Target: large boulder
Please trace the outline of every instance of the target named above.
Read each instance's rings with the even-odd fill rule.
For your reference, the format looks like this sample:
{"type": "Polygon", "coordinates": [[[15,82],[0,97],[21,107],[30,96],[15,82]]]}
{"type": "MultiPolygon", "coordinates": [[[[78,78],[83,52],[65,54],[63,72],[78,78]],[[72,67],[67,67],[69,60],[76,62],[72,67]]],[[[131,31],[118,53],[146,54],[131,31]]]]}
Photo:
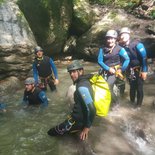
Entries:
{"type": "Polygon", "coordinates": [[[0,63],[1,61],[0,70],[0,80],[1,80],[7,77],[12,76],[18,77],[20,79],[26,76],[27,72],[30,70],[33,56],[32,55],[32,50],[36,44],[36,42],[32,32],[30,29],[28,24],[26,20],[18,7],[14,1],[5,1],[1,3],[0,8],[0,30],[1,28],[0,35],[0,63]]]}
{"type": "Polygon", "coordinates": [[[25,0],[18,0],[18,4],[20,8],[24,14],[33,32],[38,45],[42,46],[42,47],[47,55],[54,56],[52,55],[60,54],[64,44],[68,37],[68,31],[71,24],[72,16],[72,1],[70,0],[25,0]]]}
{"type": "Polygon", "coordinates": [[[91,7],[90,3],[89,5],[89,0],[74,0],[73,3],[73,17],[72,22],[71,29],[70,29],[72,34],[76,34],[78,36],[86,32],[92,25],[95,21],[94,18],[95,20],[95,14],[91,7]]]}

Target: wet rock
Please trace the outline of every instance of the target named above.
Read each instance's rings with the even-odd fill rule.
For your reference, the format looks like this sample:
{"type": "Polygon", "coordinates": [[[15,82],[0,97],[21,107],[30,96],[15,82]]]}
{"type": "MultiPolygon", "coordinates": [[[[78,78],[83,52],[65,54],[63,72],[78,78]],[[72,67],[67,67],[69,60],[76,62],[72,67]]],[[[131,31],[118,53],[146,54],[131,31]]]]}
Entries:
{"type": "Polygon", "coordinates": [[[17,90],[22,88],[22,82],[16,77],[12,76],[5,79],[6,80],[1,81],[0,90],[0,100],[1,102],[5,102],[5,97],[8,95],[13,95],[11,94],[16,93],[17,90]]]}
{"type": "Polygon", "coordinates": [[[0,70],[0,80],[1,80],[8,77],[13,76],[17,77],[22,78],[26,76],[28,70],[32,67],[31,65],[33,57],[33,49],[36,44],[36,42],[32,32],[30,29],[28,24],[25,18],[15,2],[16,1],[5,1],[1,3],[0,8],[0,30],[1,28],[0,34],[1,38],[0,39],[0,63],[1,61],[0,70]]]}
{"type": "Polygon", "coordinates": [[[136,136],[141,138],[146,141],[147,141],[145,131],[144,133],[143,129],[137,129],[135,132],[136,136]]]}

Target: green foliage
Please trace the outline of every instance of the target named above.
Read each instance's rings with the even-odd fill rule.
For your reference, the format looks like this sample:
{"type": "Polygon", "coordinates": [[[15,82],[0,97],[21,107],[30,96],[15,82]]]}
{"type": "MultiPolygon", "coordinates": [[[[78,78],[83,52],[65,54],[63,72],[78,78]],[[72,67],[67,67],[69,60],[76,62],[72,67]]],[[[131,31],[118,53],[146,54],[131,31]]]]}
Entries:
{"type": "Polygon", "coordinates": [[[107,5],[112,3],[114,1],[112,0],[90,0],[90,2],[99,4],[103,5],[107,5]]]}
{"type": "Polygon", "coordinates": [[[132,8],[136,5],[139,4],[140,0],[90,0],[91,3],[96,3],[101,5],[105,5],[112,6],[113,5],[117,7],[126,8],[132,8]]]}
{"type": "Polygon", "coordinates": [[[151,11],[150,15],[152,19],[155,19],[155,9],[151,11]]]}
{"type": "Polygon", "coordinates": [[[0,0],[0,5],[4,2],[6,1],[4,0],[0,0]]]}

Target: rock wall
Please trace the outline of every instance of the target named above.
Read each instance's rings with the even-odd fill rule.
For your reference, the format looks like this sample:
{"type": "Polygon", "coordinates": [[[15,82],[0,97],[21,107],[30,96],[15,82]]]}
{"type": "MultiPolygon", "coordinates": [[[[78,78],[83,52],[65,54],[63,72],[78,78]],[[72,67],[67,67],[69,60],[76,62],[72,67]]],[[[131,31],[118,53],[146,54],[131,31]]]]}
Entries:
{"type": "Polygon", "coordinates": [[[33,53],[32,50],[36,44],[36,42],[32,32],[30,29],[28,24],[23,15],[18,7],[15,2],[11,1],[6,1],[0,5],[0,56],[0,64],[1,62],[0,69],[0,80],[10,76],[15,76],[19,78],[20,79],[26,76],[28,71],[30,70],[33,57],[33,53]]]}

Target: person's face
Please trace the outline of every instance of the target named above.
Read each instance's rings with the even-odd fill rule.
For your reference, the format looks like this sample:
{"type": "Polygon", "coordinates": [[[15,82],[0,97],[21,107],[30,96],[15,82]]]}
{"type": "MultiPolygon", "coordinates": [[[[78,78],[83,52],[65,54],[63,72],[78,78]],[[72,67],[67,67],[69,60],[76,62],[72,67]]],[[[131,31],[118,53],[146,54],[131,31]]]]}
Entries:
{"type": "Polygon", "coordinates": [[[43,55],[43,51],[37,51],[36,55],[37,55],[38,58],[41,58],[43,55]]]}
{"type": "Polygon", "coordinates": [[[25,84],[25,90],[28,92],[32,91],[34,87],[34,84],[25,84]]]}
{"type": "Polygon", "coordinates": [[[120,33],[120,41],[119,39],[120,42],[125,44],[126,43],[130,40],[130,34],[126,33],[122,33],[121,35],[120,33]]]}
{"type": "Polygon", "coordinates": [[[106,42],[107,46],[111,48],[112,47],[116,44],[116,38],[111,37],[107,37],[106,40],[106,42]]]}
{"type": "Polygon", "coordinates": [[[83,74],[83,70],[71,70],[73,71],[69,71],[70,76],[73,82],[75,82],[79,77],[79,76],[83,74]]]}

